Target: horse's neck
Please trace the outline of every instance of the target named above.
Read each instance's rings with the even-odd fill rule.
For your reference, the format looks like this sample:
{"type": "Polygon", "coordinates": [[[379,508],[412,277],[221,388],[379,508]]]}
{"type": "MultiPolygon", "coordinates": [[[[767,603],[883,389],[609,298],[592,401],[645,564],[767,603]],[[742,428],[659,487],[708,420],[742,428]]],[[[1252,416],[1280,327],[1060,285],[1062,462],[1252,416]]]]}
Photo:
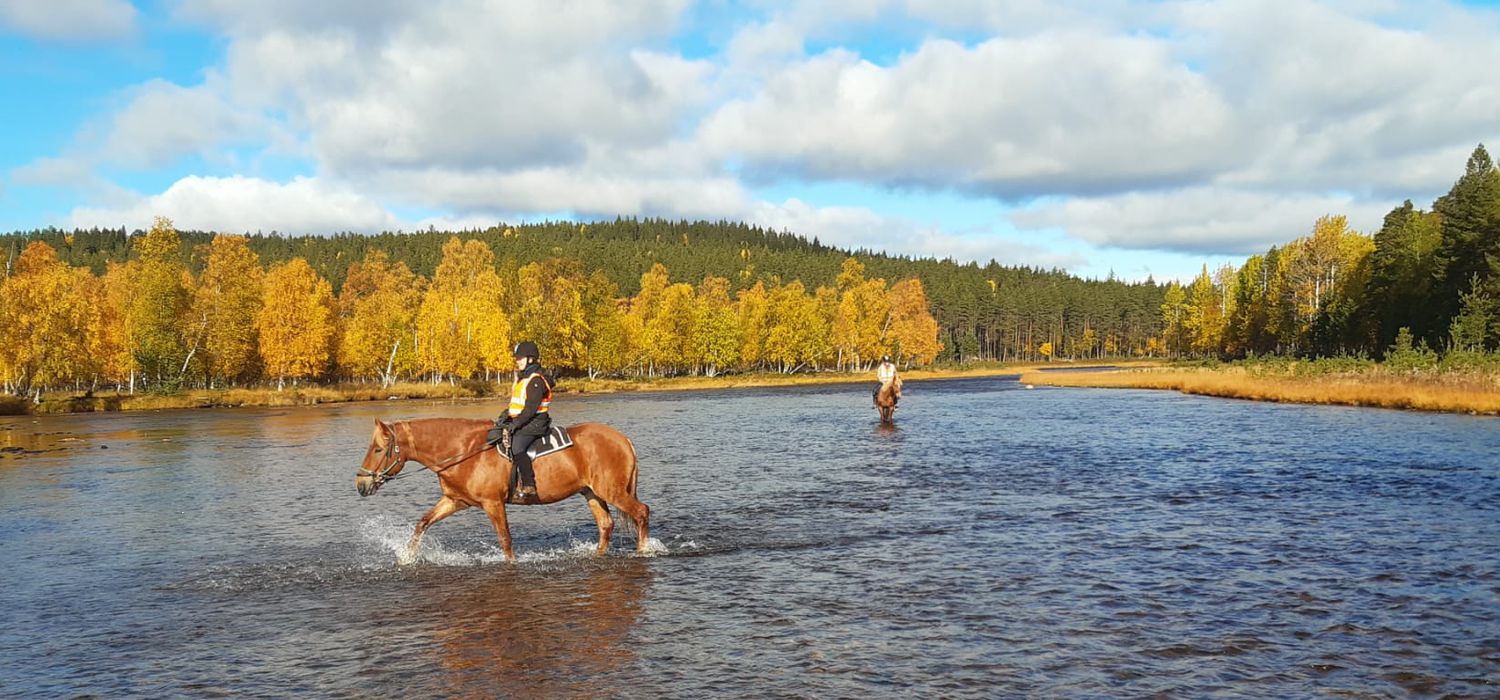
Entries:
{"type": "Polygon", "coordinates": [[[421,439],[418,431],[414,430],[411,421],[396,421],[391,423],[391,428],[395,437],[395,441],[406,459],[426,465],[428,458],[425,452],[426,441],[421,439]]]}
{"type": "Polygon", "coordinates": [[[463,446],[463,433],[454,426],[445,424],[442,420],[401,421],[393,424],[399,442],[407,458],[432,468],[443,460],[453,457],[451,453],[463,446]]]}

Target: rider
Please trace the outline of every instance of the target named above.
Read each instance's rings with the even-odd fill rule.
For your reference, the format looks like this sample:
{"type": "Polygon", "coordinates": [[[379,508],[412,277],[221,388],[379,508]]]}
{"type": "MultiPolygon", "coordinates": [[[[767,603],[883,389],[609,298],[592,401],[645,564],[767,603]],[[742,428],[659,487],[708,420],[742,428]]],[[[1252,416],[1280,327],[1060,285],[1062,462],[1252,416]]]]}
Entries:
{"type": "MultiPolygon", "coordinates": [[[[877,378],[879,383],[873,393],[873,397],[878,400],[880,390],[887,384],[897,380],[897,370],[896,366],[892,361],[889,354],[881,357],[881,361],[877,368],[877,378]]],[[[899,402],[900,395],[899,384],[893,395],[893,401],[899,402]]]]}
{"type": "Polygon", "coordinates": [[[535,342],[523,341],[515,346],[513,353],[518,374],[512,389],[508,409],[499,422],[501,428],[510,432],[510,457],[519,474],[519,484],[516,495],[523,499],[536,497],[537,493],[531,459],[526,450],[537,439],[544,435],[550,427],[549,407],[552,397],[552,381],[539,364],[539,352],[535,342]]]}

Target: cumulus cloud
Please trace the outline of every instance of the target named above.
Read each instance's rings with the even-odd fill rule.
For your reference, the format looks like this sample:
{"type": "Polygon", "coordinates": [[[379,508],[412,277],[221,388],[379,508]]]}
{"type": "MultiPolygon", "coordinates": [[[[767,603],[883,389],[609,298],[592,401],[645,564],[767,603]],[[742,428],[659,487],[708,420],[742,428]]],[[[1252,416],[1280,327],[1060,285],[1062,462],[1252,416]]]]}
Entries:
{"type": "Polygon", "coordinates": [[[353,231],[370,233],[401,228],[401,222],[381,205],[352,190],[312,178],[298,177],[285,184],[239,176],[221,178],[190,176],[177,181],[161,194],[140,198],[125,206],[110,208],[79,208],[71,214],[69,225],[77,227],[113,227],[146,228],[156,216],[167,216],[180,228],[240,233],[278,231],[291,234],[353,231]]]}
{"type": "MultiPolygon", "coordinates": [[[[1222,254],[1253,252],[1304,233],[1318,215],[1341,212],[1368,228],[1399,199],[1422,201],[1448,188],[1476,142],[1500,143],[1500,44],[1494,15],[1446,4],[1224,0],[1193,2],[986,0],[899,0],[763,3],[735,15],[744,20],[719,53],[685,58],[672,43],[687,11],[686,0],[543,2],[351,0],[177,0],[173,16],[223,35],[227,56],[195,87],[153,80],[131,89],[119,110],[94,121],[72,149],[14,172],[18,182],[84,182],[100,164],[148,172],[196,155],[217,175],[239,171],[232,152],[295,147],[315,177],[280,183],[246,177],[186,177],[159,195],[79,210],[74,217],[148,216],[167,208],[233,228],[328,231],[409,225],[389,213],[404,206],[438,213],[430,221],[472,222],[564,213],[586,218],[624,215],[743,219],[852,247],[1054,266],[1077,258],[1001,237],[881,214],[873,200],[865,207],[822,207],[800,200],[757,202],[748,188],[772,182],[849,183],[869,191],[938,192],[1014,204],[1013,223],[1058,239],[1116,248],[1222,254]]],[[[58,0],[56,14],[90,1],[58,0]]]]}
{"type": "Polygon", "coordinates": [[[1222,2],[1180,4],[1171,20],[1183,35],[1178,48],[1183,60],[1200,63],[1206,76],[1219,86],[1244,119],[1245,133],[1257,146],[1251,158],[1220,175],[1220,181],[1295,191],[1323,188],[1386,194],[1443,188],[1452,177],[1452,164],[1440,174],[1434,157],[1449,158],[1455,150],[1469,151],[1478,142],[1500,136],[1500,85],[1489,66],[1500,65],[1500,48],[1493,16],[1466,15],[1468,26],[1421,27],[1421,23],[1452,17],[1442,5],[1425,5],[1422,19],[1406,17],[1401,27],[1389,25],[1385,17],[1309,1],[1268,4],[1246,0],[1226,0],[1222,2]]]}
{"type": "Polygon", "coordinates": [[[79,41],[97,39],[110,39],[128,36],[135,31],[137,11],[128,0],[12,0],[0,4],[0,28],[7,28],[25,35],[47,40],[79,41]]]}
{"type": "Polygon", "coordinates": [[[1331,214],[1348,216],[1352,227],[1369,232],[1375,230],[1391,206],[1360,202],[1346,196],[1293,196],[1211,187],[1197,187],[1178,191],[1125,194],[1111,197],[1055,199],[1040,201],[1010,214],[1010,220],[1023,229],[1056,229],[1095,245],[1138,250],[1171,250],[1213,255],[1249,255],[1309,234],[1317,218],[1331,214]]]}
{"type": "Polygon", "coordinates": [[[1083,261],[1079,256],[1011,240],[987,231],[970,232],[966,235],[948,231],[935,224],[925,224],[907,217],[886,216],[862,207],[821,207],[793,198],[780,203],[759,202],[743,216],[745,221],[770,229],[790,231],[827,245],[853,250],[885,251],[891,254],[985,263],[994,260],[1013,265],[1028,265],[1046,268],[1075,266],[1083,261]]]}
{"type": "Polygon", "coordinates": [[[682,3],[672,0],[644,3],[579,2],[559,11],[544,3],[485,3],[453,0],[437,3],[377,36],[360,36],[344,30],[285,26],[236,38],[226,71],[248,91],[276,105],[307,131],[322,167],[337,175],[379,167],[527,168],[575,163],[595,144],[651,146],[674,137],[685,110],[696,108],[706,98],[703,85],[710,66],[648,47],[659,33],[673,25],[682,3]]]}
{"type": "Polygon", "coordinates": [[[131,168],[150,169],[167,165],[184,156],[201,155],[211,160],[228,145],[252,141],[264,144],[271,128],[267,119],[257,111],[232,104],[217,89],[219,81],[213,80],[194,88],[187,88],[162,80],[152,80],[132,90],[127,105],[113,114],[101,153],[107,162],[131,168]]]}
{"type": "Polygon", "coordinates": [[[877,66],[848,51],[830,51],[771,77],[759,95],[727,104],[702,124],[702,141],[715,152],[743,157],[752,172],[768,178],[785,174],[822,179],[848,178],[884,184],[966,189],[1007,199],[1050,193],[1112,191],[1186,183],[1223,169],[1234,159],[1234,117],[1215,86],[1173,60],[1161,40],[1077,33],[1051,33],[1022,39],[991,39],[971,48],[949,40],[931,40],[890,68],[877,66]]]}

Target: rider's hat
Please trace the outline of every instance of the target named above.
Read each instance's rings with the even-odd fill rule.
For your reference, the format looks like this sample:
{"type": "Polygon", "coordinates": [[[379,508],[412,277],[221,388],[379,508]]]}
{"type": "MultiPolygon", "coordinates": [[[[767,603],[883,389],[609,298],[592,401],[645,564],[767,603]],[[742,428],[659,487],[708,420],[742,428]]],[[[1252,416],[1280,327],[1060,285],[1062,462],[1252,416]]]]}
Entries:
{"type": "Polygon", "coordinates": [[[513,351],[513,357],[517,358],[530,357],[528,358],[539,359],[539,351],[535,343],[531,341],[522,341],[516,345],[513,351]]]}
{"type": "Polygon", "coordinates": [[[889,355],[885,355],[883,356],[882,357],[882,362],[889,362],[892,360],[891,359],[889,355]]]}

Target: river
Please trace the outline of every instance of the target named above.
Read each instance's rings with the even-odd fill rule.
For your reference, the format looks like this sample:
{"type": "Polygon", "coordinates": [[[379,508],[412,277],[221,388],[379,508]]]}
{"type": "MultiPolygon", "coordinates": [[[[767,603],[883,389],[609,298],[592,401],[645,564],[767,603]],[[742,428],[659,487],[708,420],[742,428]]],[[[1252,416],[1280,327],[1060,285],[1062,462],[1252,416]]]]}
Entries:
{"type": "Polygon", "coordinates": [[[436,477],[419,469],[365,499],[352,486],[374,419],[493,415],[499,402],[392,402],[310,407],[0,418],[0,694],[9,697],[817,697],[1163,697],[1490,696],[1500,695],[1500,424],[1494,418],[1235,401],[1151,391],[1026,388],[1007,378],[910,382],[894,429],[879,427],[865,385],[558,397],[552,409],[562,422],[607,421],[633,438],[641,459],[639,495],[652,507],[652,555],[635,556],[633,532],[618,526],[610,556],[593,558],[594,524],[582,499],[510,510],[519,562],[504,563],[487,517],[472,508],[432,527],[416,564],[399,566],[396,552],[438,494],[436,477]]]}

